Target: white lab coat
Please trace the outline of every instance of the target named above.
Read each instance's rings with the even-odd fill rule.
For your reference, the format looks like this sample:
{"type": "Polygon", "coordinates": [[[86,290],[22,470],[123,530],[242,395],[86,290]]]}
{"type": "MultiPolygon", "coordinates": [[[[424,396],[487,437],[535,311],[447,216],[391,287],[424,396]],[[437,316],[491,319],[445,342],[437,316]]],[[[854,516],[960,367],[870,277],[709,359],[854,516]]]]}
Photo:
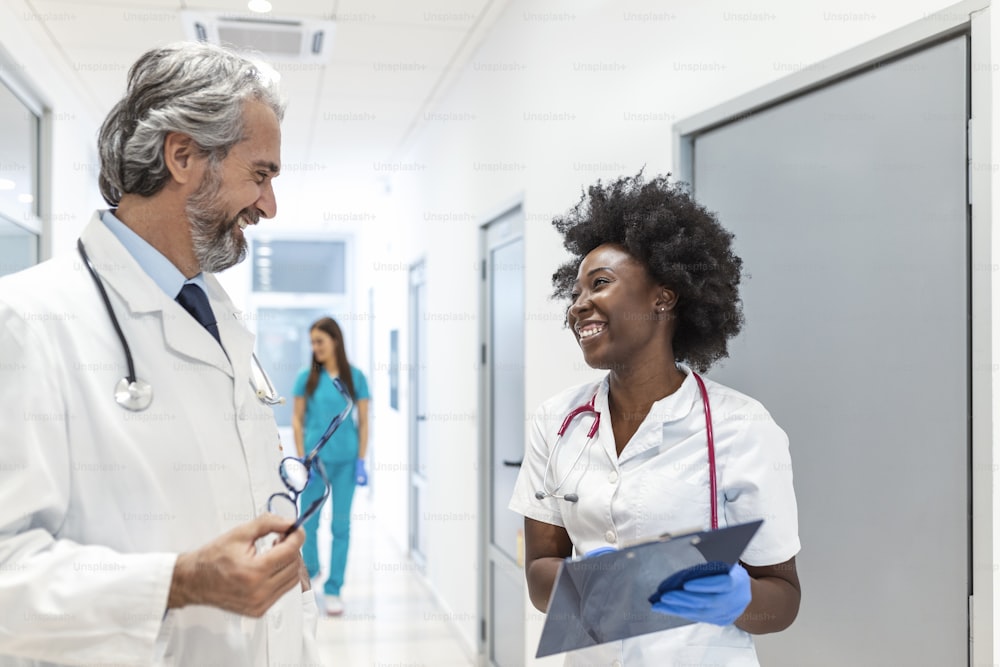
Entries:
{"type": "MultiPolygon", "coordinates": [[[[662,535],[710,528],[711,510],[705,420],[700,391],[688,368],[681,368],[688,376],[676,392],[656,402],[621,455],[617,455],[608,407],[608,379],[571,388],[546,401],[533,417],[524,459],[509,508],[532,519],[566,528],[578,555],[606,545],[616,547],[662,535]],[[553,451],[556,433],[569,411],[590,401],[594,394],[601,417],[600,430],[574,467],[573,463],[585,443],[593,414],[577,417],[553,451]],[[542,480],[549,454],[554,453],[546,489],[551,492],[559,481],[567,477],[557,494],[578,493],[578,503],[549,497],[538,501],[534,493],[543,489],[542,480]]],[[[710,401],[716,456],[718,520],[720,527],[764,518],[764,522],[741,558],[746,564],[762,566],[782,563],[798,553],[797,515],[787,437],[759,402],[739,392],[704,378],[710,401]]],[[[566,665],[622,667],[698,665],[756,667],[758,663],[751,636],[733,625],[725,627],[699,623],[567,653],[566,665]]]]}
{"type": "Polygon", "coordinates": [[[253,339],[215,277],[205,277],[225,352],[199,323],[158,287],[95,214],[82,236],[89,255],[102,277],[134,358],[137,376],[153,385],[153,404],[144,412],[125,411],[113,399],[113,388],[126,371],[124,354],[96,287],[78,254],[68,254],[0,280],[0,515],[0,665],[231,665],[235,666],[320,665],[315,643],[316,605],[312,594],[293,587],[260,620],[195,605],[164,614],[176,553],[197,548],[265,511],[268,496],[283,489],[277,470],[281,455],[273,411],[258,400],[249,382],[253,339]]]}

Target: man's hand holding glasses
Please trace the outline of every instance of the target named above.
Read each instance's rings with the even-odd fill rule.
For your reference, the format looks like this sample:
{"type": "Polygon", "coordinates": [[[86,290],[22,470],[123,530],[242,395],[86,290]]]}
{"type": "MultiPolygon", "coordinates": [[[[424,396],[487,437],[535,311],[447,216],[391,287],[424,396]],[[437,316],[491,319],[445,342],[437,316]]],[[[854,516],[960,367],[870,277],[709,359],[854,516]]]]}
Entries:
{"type": "Polygon", "coordinates": [[[303,522],[320,509],[330,493],[330,483],[317,455],[344,420],[350,417],[353,401],[338,378],[332,382],[347,402],[345,409],[331,420],[330,424],[313,449],[305,457],[285,457],[279,465],[279,473],[287,491],[274,493],[268,500],[268,513],[237,527],[197,550],[180,554],[176,560],[167,603],[167,610],[196,604],[212,606],[246,616],[260,617],[283,595],[298,583],[306,590],[308,581],[302,582],[302,562],[300,550],[304,541],[304,532],[299,529],[303,522]],[[324,493],[300,513],[296,501],[316,473],[324,484],[324,493]],[[277,541],[266,538],[280,535],[277,541]]]}

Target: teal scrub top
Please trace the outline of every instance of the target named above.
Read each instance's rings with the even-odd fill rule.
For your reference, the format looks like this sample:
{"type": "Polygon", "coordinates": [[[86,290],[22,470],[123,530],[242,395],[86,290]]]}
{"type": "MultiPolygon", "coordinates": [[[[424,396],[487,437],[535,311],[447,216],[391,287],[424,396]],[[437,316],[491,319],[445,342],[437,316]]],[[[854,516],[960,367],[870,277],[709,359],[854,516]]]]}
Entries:
{"type": "MultiPolygon", "coordinates": [[[[306,455],[310,452],[329,425],[331,419],[342,411],[347,403],[334,386],[329,375],[323,369],[317,388],[307,400],[304,429],[304,444],[306,455]]],[[[351,365],[351,370],[355,392],[355,408],[351,418],[344,421],[338,428],[320,453],[320,459],[325,463],[344,463],[358,458],[359,438],[356,422],[357,412],[357,401],[370,398],[367,382],[363,373],[351,365]]],[[[296,379],[292,395],[303,398],[310,370],[306,368],[300,371],[296,379]]]]}

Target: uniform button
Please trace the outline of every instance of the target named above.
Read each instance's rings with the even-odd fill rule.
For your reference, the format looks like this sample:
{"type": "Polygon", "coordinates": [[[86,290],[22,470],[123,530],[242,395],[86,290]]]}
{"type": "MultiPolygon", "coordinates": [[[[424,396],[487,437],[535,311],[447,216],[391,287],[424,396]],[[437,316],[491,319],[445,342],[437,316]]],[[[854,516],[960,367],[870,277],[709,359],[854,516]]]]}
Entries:
{"type": "Polygon", "coordinates": [[[617,482],[619,477],[618,472],[616,471],[611,471],[609,474],[608,478],[609,482],[613,484],[617,482]]]}
{"type": "Polygon", "coordinates": [[[615,543],[616,541],[616,537],[614,532],[610,530],[605,533],[606,542],[611,543],[615,543]]]}

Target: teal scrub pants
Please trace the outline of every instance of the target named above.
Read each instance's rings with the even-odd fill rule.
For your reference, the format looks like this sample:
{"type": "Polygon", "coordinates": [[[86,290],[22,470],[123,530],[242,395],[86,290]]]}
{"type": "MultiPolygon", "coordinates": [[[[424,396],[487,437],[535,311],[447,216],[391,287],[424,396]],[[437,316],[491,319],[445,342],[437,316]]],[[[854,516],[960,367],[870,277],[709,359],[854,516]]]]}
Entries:
{"type": "MultiPolygon", "coordinates": [[[[331,526],[332,538],[329,575],[324,585],[324,595],[339,595],[344,579],[349,544],[351,508],[355,487],[355,460],[345,462],[331,463],[324,462],[324,467],[331,484],[331,493],[328,502],[332,503],[332,519],[331,526]]],[[[320,572],[317,534],[322,510],[314,513],[304,524],[306,536],[302,553],[310,578],[315,578],[320,572]]],[[[323,495],[322,481],[318,476],[314,476],[300,498],[300,508],[307,507],[317,498],[323,495]]]]}

